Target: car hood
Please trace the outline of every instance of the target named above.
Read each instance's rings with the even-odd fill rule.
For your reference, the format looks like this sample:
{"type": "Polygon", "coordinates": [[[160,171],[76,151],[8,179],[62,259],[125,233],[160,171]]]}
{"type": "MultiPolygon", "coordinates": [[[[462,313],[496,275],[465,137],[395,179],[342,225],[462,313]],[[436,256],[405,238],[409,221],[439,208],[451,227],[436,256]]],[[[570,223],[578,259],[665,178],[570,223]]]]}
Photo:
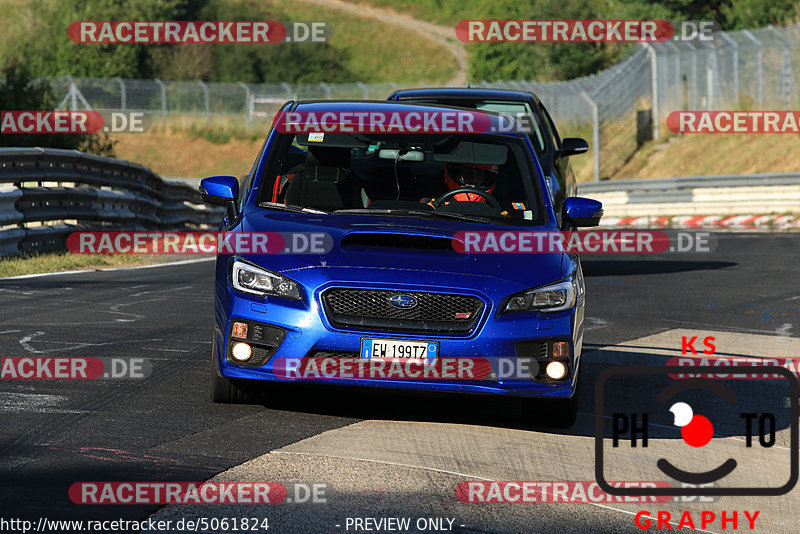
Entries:
{"type": "Polygon", "coordinates": [[[322,285],[328,282],[358,283],[366,281],[418,285],[436,284],[440,286],[472,288],[502,286],[505,291],[514,292],[558,280],[568,274],[564,253],[519,254],[499,253],[459,253],[452,248],[451,239],[458,231],[533,231],[554,230],[548,227],[525,227],[481,224],[454,220],[413,219],[394,217],[347,215],[331,216],[261,210],[248,213],[241,230],[245,232],[320,232],[330,235],[332,247],[327,254],[248,254],[245,259],[274,271],[282,273],[310,287],[322,285]]]}

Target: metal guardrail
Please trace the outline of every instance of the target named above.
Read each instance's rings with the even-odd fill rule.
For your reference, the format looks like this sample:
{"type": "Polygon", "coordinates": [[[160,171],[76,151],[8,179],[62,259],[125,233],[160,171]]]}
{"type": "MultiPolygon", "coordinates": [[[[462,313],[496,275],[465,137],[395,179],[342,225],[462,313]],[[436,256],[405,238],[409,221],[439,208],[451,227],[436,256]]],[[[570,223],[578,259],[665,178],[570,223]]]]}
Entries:
{"type": "Polygon", "coordinates": [[[780,214],[800,214],[800,173],[771,173],[767,174],[733,175],[616,181],[578,185],[579,194],[591,197],[602,202],[608,218],[625,217],[723,216],[780,214]]]}
{"type": "Polygon", "coordinates": [[[736,175],[717,175],[697,177],[680,177],[657,179],[627,180],[612,180],[595,183],[588,183],[578,184],[579,192],[584,193],[619,191],[633,192],[654,191],[662,192],[668,190],[689,189],[711,187],[750,187],[761,186],[794,185],[800,184],[800,173],[766,173],[764,174],[736,175]]]}
{"type": "Polygon", "coordinates": [[[69,150],[42,148],[0,148],[0,256],[65,249],[68,235],[76,231],[188,230],[217,225],[224,217],[224,209],[205,206],[198,190],[188,185],[163,180],[149,169],[135,163],[69,150]]]}

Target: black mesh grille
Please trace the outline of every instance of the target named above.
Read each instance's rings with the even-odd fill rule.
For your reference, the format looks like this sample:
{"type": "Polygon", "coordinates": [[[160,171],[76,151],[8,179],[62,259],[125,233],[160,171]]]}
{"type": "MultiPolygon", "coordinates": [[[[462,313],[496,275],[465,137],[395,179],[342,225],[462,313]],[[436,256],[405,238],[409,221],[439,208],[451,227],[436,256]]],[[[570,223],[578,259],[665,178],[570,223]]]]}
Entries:
{"type": "Polygon", "coordinates": [[[440,333],[466,333],[472,329],[481,315],[484,305],[480,298],[469,296],[421,292],[405,292],[382,290],[352,289],[337,288],[326,291],[322,299],[328,317],[335,326],[355,328],[378,328],[392,330],[414,331],[440,333]],[[417,302],[413,307],[399,307],[392,304],[391,299],[400,296],[407,304],[409,300],[417,302]]]}
{"type": "Polygon", "coordinates": [[[305,355],[305,358],[351,358],[355,359],[361,357],[359,352],[335,351],[320,350],[316,349],[309,352],[305,355]]]}

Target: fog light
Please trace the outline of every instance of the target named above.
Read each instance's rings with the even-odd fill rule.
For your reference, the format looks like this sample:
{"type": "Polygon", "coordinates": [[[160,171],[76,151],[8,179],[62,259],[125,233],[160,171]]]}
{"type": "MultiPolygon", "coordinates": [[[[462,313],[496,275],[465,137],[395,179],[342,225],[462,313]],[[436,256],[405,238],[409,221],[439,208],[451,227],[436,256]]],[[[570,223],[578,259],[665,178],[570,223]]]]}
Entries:
{"type": "Polygon", "coordinates": [[[567,368],[565,364],[561,362],[557,361],[552,361],[547,365],[545,370],[546,374],[550,379],[555,380],[561,380],[566,376],[567,372],[567,368]]]}
{"type": "Polygon", "coordinates": [[[247,339],[248,326],[246,323],[238,322],[234,322],[232,329],[232,337],[242,339],[247,339]]]}
{"type": "Polygon", "coordinates": [[[569,357],[569,346],[567,342],[555,342],[553,345],[553,352],[552,357],[557,358],[565,358],[569,357]]]}
{"type": "Polygon", "coordinates": [[[233,345],[232,350],[232,355],[235,360],[240,361],[246,361],[251,358],[252,350],[249,344],[240,342],[233,345]]]}

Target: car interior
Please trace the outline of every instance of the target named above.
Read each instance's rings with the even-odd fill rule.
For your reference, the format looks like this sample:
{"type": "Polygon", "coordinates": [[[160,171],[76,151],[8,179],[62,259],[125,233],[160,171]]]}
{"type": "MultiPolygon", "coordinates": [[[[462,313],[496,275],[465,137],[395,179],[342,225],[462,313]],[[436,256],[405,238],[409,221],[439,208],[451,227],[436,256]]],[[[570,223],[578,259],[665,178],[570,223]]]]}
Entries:
{"type": "Polygon", "coordinates": [[[269,198],[262,197],[260,201],[329,211],[360,209],[434,211],[477,216],[533,221],[538,215],[538,201],[530,201],[531,191],[535,199],[538,194],[530,181],[527,161],[520,164],[521,152],[513,150],[510,142],[487,142],[486,137],[472,137],[468,135],[449,135],[325,134],[322,141],[309,140],[309,134],[296,134],[282,156],[270,165],[275,171],[268,170],[275,178],[271,188],[266,181],[269,198]],[[478,191],[468,187],[470,201],[463,201],[463,195],[451,195],[438,206],[435,201],[453,189],[445,179],[446,167],[452,169],[459,165],[492,169],[486,172],[485,183],[478,191]],[[521,177],[528,177],[528,188],[521,177]]]}

